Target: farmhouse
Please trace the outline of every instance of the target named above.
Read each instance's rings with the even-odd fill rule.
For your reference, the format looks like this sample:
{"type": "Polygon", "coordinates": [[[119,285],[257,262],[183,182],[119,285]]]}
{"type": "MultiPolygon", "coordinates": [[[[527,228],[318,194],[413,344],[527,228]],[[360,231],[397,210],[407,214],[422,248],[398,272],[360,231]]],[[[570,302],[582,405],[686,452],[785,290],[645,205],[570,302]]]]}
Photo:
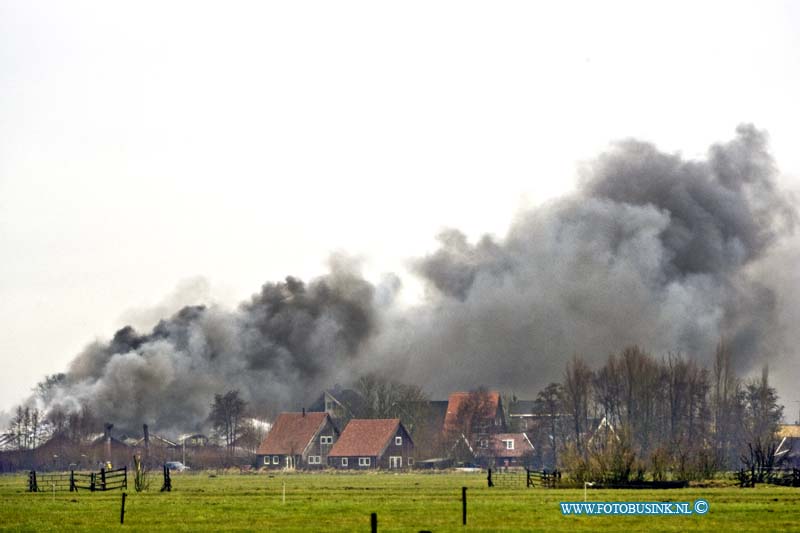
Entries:
{"type": "Polygon", "coordinates": [[[399,418],[392,419],[355,419],[351,420],[328,455],[328,465],[338,469],[367,469],[384,468],[393,469],[413,466],[414,460],[414,443],[399,418]]]}
{"type": "Polygon", "coordinates": [[[327,464],[327,455],[338,438],[339,433],[328,414],[323,412],[303,412],[301,413],[281,413],[257,451],[257,464],[266,468],[274,469],[283,468],[292,469],[299,468],[318,469],[327,464]]]}
{"type": "Polygon", "coordinates": [[[481,458],[480,462],[488,466],[510,467],[511,466],[522,466],[530,464],[534,451],[534,447],[526,433],[501,433],[493,435],[488,439],[481,441],[477,450],[478,454],[481,458]]]}

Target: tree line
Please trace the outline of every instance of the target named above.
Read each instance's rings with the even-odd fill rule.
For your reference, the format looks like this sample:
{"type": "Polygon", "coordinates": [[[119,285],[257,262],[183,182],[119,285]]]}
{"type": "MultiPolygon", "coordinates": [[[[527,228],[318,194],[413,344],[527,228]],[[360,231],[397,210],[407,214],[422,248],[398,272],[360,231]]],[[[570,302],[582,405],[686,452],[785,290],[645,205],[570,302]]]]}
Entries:
{"type": "Polygon", "coordinates": [[[767,366],[759,379],[743,380],[734,373],[728,348],[721,342],[718,346],[710,369],[677,354],[657,358],[636,346],[627,347],[619,353],[610,355],[600,368],[592,369],[582,358],[575,356],[567,363],[562,381],[549,384],[538,393],[534,406],[535,442],[541,463],[570,470],[579,478],[612,481],[640,480],[647,474],[658,480],[671,476],[681,479],[705,479],[720,470],[734,470],[749,465],[760,454],[775,459],[776,436],[783,413],[776,391],[769,383],[767,366]]]}

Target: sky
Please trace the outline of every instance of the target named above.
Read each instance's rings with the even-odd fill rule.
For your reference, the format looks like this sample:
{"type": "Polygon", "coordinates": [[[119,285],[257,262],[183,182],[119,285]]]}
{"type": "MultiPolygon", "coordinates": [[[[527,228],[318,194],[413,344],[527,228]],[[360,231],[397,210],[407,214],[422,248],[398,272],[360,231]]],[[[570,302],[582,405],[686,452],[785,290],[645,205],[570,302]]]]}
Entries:
{"type": "MultiPolygon", "coordinates": [[[[390,271],[404,275],[405,299],[418,297],[413,278],[405,275],[411,260],[436,249],[436,235],[445,227],[459,227],[473,241],[485,233],[503,235],[520,209],[541,204],[573,189],[584,164],[617,140],[634,137],[689,158],[702,157],[710,144],[730,138],[737,124],[748,121],[769,132],[771,149],[787,189],[800,189],[800,153],[796,149],[800,111],[800,5],[789,2],[226,2],[0,1],[0,410],[12,408],[44,375],[62,371],[87,342],[107,338],[127,322],[143,328],[184,304],[202,301],[231,306],[255,293],[264,282],[295,275],[306,278],[322,274],[331,252],[343,251],[360,259],[368,278],[390,271]]],[[[797,399],[781,389],[788,412],[797,399]]]]}

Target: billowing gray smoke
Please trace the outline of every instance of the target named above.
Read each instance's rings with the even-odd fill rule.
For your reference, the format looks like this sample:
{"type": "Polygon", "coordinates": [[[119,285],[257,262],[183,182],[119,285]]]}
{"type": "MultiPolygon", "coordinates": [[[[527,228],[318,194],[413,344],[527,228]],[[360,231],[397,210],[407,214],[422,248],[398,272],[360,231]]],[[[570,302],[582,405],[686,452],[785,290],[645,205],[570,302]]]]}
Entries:
{"type": "Polygon", "coordinates": [[[775,170],[762,133],[749,126],[740,126],[734,141],[711,147],[707,161],[687,161],[635,140],[620,143],[590,166],[578,193],[518,216],[505,239],[485,237],[473,245],[456,229],[442,233],[440,250],[415,262],[415,270],[431,288],[425,301],[411,309],[397,308],[386,295],[399,288],[397,277],[378,289],[341,262],[334,262],[329,275],[306,284],[294,279],[264,286],[261,292],[235,311],[189,306],[144,336],[128,328],[119,331],[109,343],[91,345],[71,363],[65,382],[54,391],[52,405],[89,402],[101,418],[122,427],[137,427],[144,421],[161,430],[202,426],[214,394],[237,388],[251,404],[293,409],[314,398],[321,388],[376,370],[423,385],[433,396],[482,384],[528,395],[562,374],[565,360],[574,354],[596,361],[634,342],[657,354],[672,351],[707,360],[721,336],[727,339],[742,370],[775,353],[781,334],[777,329],[775,291],[761,280],[768,271],[753,268],[794,224],[794,209],[775,184],[775,170]]]}
{"type": "Polygon", "coordinates": [[[775,168],[766,147],[765,135],[751,126],[739,126],[735,140],[711,148],[706,161],[687,161],[676,155],[662,153],[650,144],[634,141],[621,142],[590,166],[577,193],[535,210],[519,214],[506,237],[498,242],[487,236],[472,246],[458,230],[444,231],[438,251],[416,262],[416,268],[433,289],[428,304],[397,320],[376,343],[392,371],[440,391],[482,384],[530,394],[548,381],[561,378],[565,360],[575,354],[596,362],[634,342],[659,355],[672,351],[707,361],[722,336],[730,344],[741,371],[775,353],[780,334],[776,329],[776,293],[752,274],[749,267],[765,256],[771,245],[794,225],[794,207],[775,186],[775,168]]]}
{"type": "Polygon", "coordinates": [[[362,279],[346,261],[333,260],[330,274],[306,284],[291,277],[284,282],[264,284],[261,292],[232,312],[212,307],[186,307],[169,319],[163,320],[148,334],[142,336],[129,327],[119,330],[110,342],[91,345],[72,362],[63,384],[52,391],[50,403],[70,410],[87,402],[101,419],[112,421],[120,428],[137,428],[144,422],[163,431],[200,428],[205,424],[214,395],[236,388],[251,405],[272,408],[300,405],[292,403],[318,391],[348,359],[357,355],[363,342],[374,332],[373,286],[362,279]]]}

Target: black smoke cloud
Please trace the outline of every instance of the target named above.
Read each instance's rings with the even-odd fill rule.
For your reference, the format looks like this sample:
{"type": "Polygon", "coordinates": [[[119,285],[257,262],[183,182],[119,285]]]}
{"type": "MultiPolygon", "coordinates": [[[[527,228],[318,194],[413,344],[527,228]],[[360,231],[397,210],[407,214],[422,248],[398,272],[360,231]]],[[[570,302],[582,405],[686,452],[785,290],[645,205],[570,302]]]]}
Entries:
{"type": "Polygon", "coordinates": [[[504,239],[485,236],[472,245],[458,229],[442,232],[440,249],[414,262],[414,270],[430,288],[424,301],[408,309],[392,304],[401,282],[392,274],[378,287],[363,279],[356,268],[341,259],[333,261],[330,274],[307,283],[293,278],[264,285],[261,292],[232,312],[212,307],[186,307],[145,335],[124,327],[108,342],[91,345],[72,362],[65,380],[52,394],[51,404],[72,408],[85,401],[103,418],[123,427],[138,427],[143,421],[162,429],[186,430],[203,426],[214,394],[237,388],[251,404],[293,409],[313,399],[321,388],[376,370],[424,386],[433,396],[482,384],[530,395],[547,382],[561,378],[565,360],[575,353],[595,362],[633,342],[657,353],[678,352],[707,361],[720,337],[726,339],[742,372],[775,355],[783,336],[776,314],[780,298],[769,269],[786,268],[778,263],[763,267],[773,245],[794,228],[795,208],[776,184],[776,168],[767,150],[765,134],[750,126],[740,126],[732,142],[712,146],[705,161],[689,161],[633,139],[619,143],[589,166],[576,193],[518,215],[504,239]]]}
{"type": "Polygon", "coordinates": [[[357,356],[365,340],[374,333],[376,308],[373,304],[375,288],[361,277],[351,263],[339,258],[332,261],[330,273],[307,284],[289,276],[284,282],[264,284],[260,292],[231,312],[214,307],[194,306],[185,307],[169,319],[161,320],[149,334],[139,334],[129,326],[119,330],[109,342],[92,344],[73,360],[62,384],[50,393],[50,405],[70,410],[87,403],[100,418],[114,422],[120,428],[134,429],[146,422],[159,429],[179,431],[204,428],[213,395],[237,388],[253,406],[296,407],[301,399],[317,392],[348,360],[357,356]]]}

